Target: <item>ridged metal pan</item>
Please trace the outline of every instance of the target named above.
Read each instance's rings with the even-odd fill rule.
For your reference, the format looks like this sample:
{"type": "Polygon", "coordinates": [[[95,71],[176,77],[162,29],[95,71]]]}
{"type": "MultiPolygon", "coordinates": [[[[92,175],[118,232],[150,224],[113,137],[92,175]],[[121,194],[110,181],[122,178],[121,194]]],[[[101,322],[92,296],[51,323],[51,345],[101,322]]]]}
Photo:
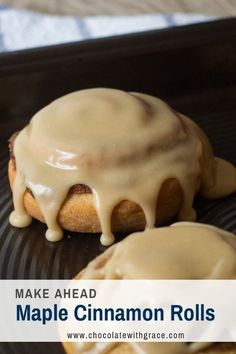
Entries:
{"type": "MultiPolygon", "coordinates": [[[[70,278],[79,272],[92,259],[104,250],[99,241],[99,235],[70,233],[66,231],[64,239],[57,243],[50,243],[44,237],[46,226],[35,220],[32,225],[24,229],[13,228],[8,221],[8,217],[12,209],[12,195],[9,186],[7,174],[8,153],[3,152],[0,157],[1,162],[0,169],[1,188],[2,190],[0,202],[0,279],[39,278],[43,279],[60,278],[70,278]]],[[[196,200],[196,205],[198,216],[198,221],[212,224],[236,233],[236,193],[230,196],[216,201],[209,201],[198,198],[196,200]]],[[[234,146],[236,139],[236,129],[233,134],[224,133],[224,138],[221,142],[222,146],[222,155],[230,146],[234,146]]],[[[212,122],[212,130],[217,125],[220,131],[223,128],[226,122],[221,119],[214,119],[208,115],[212,122]],[[223,127],[221,122],[224,122],[223,127]]],[[[235,159],[232,155],[228,157],[231,160],[235,159]]],[[[233,119],[233,115],[227,119],[233,119]]],[[[211,129],[210,123],[207,129],[211,129]]]]}
{"type": "MultiPolygon", "coordinates": [[[[44,238],[45,226],[35,220],[29,228],[17,229],[9,225],[8,218],[12,208],[12,198],[7,176],[8,153],[7,140],[11,133],[23,126],[35,111],[54,98],[72,90],[85,87],[104,86],[122,88],[129,90],[149,92],[162,97],[180,111],[191,116],[204,130],[210,138],[216,154],[236,164],[236,36],[236,20],[230,20],[151,33],[72,45],[29,51],[0,57],[0,86],[2,90],[0,97],[0,273],[0,279],[36,278],[40,279],[71,278],[81,270],[92,259],[105,249],[100,244],[98,235],[74,234],[67,231],[63,240],[57,243],[50,243],[44,238]]],[[[208,223],[236,233],[236,193],[223,199],[215,201],[208,201],[198,197],[195,202],[199,222],[208,223]]],[[[36,343],[0,343],[0,354],[64,353],[60,344],[36,343]]],[[[116,239],[121,239],[124,235],[116,239]]]]}

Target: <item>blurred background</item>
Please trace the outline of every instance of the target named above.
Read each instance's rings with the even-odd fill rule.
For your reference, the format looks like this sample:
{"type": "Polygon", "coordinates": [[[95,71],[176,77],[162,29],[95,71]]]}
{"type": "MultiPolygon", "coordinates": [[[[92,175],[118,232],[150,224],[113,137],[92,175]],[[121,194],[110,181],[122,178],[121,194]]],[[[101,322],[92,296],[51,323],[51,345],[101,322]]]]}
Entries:
{"type": "Polygon", "coordinates": [[[236,0],[145,0],[141,1],[129,0],[6,0],[4,1],[0,0],[1,3],[26,7],[38,11],[45,11],[53,14],[86,15],[90,15],[107,14],[111,15],[124,14],[134,14],[159,12],[163,13],[180,12],[196,12],[219,16],[231,16],[236,14],[236,0]]]}
{"type": "Polygon", "coordinates": [[[205,21],[211,21],[220,18],[231,17],[236,15],[236,0],[144,0],[140,1],[130,0],[0,0],[0,52],[12,51],[16,50],[95,38],[154,29],[159,29],[169,27],[205,21]]]}

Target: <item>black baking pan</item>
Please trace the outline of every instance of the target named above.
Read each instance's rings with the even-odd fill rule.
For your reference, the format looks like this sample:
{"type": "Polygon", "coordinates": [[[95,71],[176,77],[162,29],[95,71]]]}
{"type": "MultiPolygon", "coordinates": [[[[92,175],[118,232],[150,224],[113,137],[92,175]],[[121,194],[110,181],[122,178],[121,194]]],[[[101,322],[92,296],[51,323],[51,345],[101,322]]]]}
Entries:
{"type": "MultiPolygon", "coordinates": [[[[212,143],[216,155],[227,159],[236,165],[236,19],[231,19],[138,34],[36,49],[0,55],[0,180],[0,279],[35,278],[71,278],[81,270],[91,259],[104,250],[100,244],[98,235],[74,234],[67,231],[63,240],[57,243],[49,243],[44,236],[46,226],[36,221],[29,227],[24,229],[16,229],[9,225],[8,217],[13,205],[7,177],[8,150],[7,140],[13,132],[23,127],[36,111],[54,99],[71,91],[91,87],[111,87],[134,91],[139,91],[156,95],[166,100],[176,109],[192,117],[204,130],[212,143]]],[[[198,197],[195,201],[199,222],[206,222],[236,232],[236,194],[217,201],[207,201],[198,197]]],[[[0,354],[64,353],[60,344],[46,343],[1,343],[0,354]]]]}

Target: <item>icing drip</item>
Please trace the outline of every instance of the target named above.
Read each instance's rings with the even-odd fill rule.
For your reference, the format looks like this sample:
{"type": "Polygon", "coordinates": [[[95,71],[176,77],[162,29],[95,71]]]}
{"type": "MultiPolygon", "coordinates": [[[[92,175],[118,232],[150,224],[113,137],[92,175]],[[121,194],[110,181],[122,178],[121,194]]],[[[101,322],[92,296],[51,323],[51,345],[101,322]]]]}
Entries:
{"type": "Polygon", "coordinates": [[[138,93],[127,93],[122,91],[109,89],[89,89],[73,93],[56,100],[36,114],[15,139],[14,152],[16,163],[16,176],[13,188],[14,210],[10,217],[11,224],[20,227],[28,226],[31,220],[24,208],[23,198],[26,187],[30,189],[40,208],[48,228],[46,236],[49,241],[61,240],[63,234],[57,218],[62,205],[71,187],[77,184],[86,184],[93,192],[94,202],[102,229],[101,243],[106,246],[114,243],[114,236],[111,229],[111,214],[116,205],[125,200],[130,200],[141,206],[146,218],[146,228],[153,228],[158,220],[156,205],[161,187],[168,178],[175,178],[179,183],[183,192],[183,203],[178,216],[180,220],[196,220],[196,214],[192,207],[193,199],[200,186],[204,194],[212,198],[226,195],[236,190],[235,168],[230,164],[214,157],[206,137],[190,119],[177,113],[162,101],[154,97],[138,93]]]}
{"type": "MultiPolygon", "coordinates": [[[[80,279],[235,279],[236,275],[236,239],[234,235],[215,227],[202,224],[186,222],[179,222],[168,227],[155,229],[133,234],[117,244],[108,249],[105,253],[98,257],[87,266],[80,279]]],[[[211,344],[198,342],[189,344],[179,342],[156,342],[142,342],[138,343],[128,343],[135,354],[187,354],[199,352],[211,344]]],[[[111,343],[89,343],[89,349],[81,349],[81,344],[77,343],[73,343],[73,354],[101,354],[106,353],[105,347],[111,343]]],[[[109,353],[111,348],[107,347],[109,353]]],[[[118,345],[113,342],[113,346],[118,345]]]]}

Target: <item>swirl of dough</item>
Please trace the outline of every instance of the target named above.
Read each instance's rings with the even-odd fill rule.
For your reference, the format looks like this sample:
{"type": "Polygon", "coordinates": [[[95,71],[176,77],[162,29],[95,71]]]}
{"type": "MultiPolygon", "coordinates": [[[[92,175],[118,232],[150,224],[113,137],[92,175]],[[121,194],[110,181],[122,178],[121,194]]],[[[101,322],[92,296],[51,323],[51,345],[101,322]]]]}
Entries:
{"type": "MultiPolygon", "coordinates": [[[[14,212],[11,214],[10,221],[14,226],[25,227],[31,222],[24,207],[24,194],[27,187],[32,193],[39,207],[40,219],[45,221],[48,227],[46,234],[47,240],[56,241],[62,238],[63,234],[58,216],[70,189],[77,184],[88,186],[93,194],[93,202],[102,232],[101,241],[103,245],[111,245],[114,241],[111,223],[113,209],[123,201],[131,201],[142,208],[146,221],[146,228],[153,228],[158,221],[157,201],[164,183],[168,180],[176,180],[182,191],[182,203],[178,211],[179,220],[192,221],[196,219],[196,214],[192,206],[195,194],[200,189],[206,196],[211,198],[224,196],[236,190],[236,176],[235,169],[232,165],[214,157],[209,143],[203,132],[188,118],[176,112],[160,99],[140,93],[129,93],[119,90],[98,88],[78,91],[58,99],[37,113],[15,139],[14,150],[16,165],[16,175],[13,187],[14,212]]],[[[72,231],[80,231],[78,227],[73,227],[72,231]]],[[[95,228],[84,231],[100,231],[95,228]]],[[[123,224],[128,221],[124,216],[123,224]]]]}

